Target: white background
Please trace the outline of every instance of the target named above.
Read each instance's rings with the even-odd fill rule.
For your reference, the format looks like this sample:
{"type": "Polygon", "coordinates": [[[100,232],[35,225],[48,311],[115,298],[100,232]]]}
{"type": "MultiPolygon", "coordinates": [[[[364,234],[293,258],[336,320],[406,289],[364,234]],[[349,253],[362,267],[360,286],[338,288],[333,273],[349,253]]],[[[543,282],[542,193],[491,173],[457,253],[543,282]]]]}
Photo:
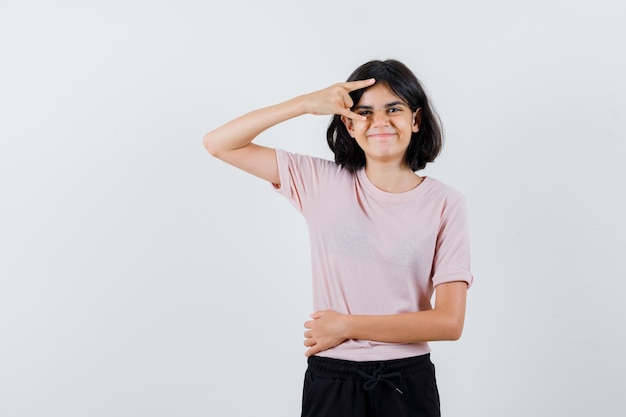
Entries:
{"type": "MultiPolygon", "coordinates": [[[[425,84],[445,124],[446,144],[442,156],[424,172],[460,189],[469,198],[475,283],[470,292],[465,334],[459,342],[433,343],[444,416],[626,416],[626,339],[624,334],[626,283],[625,161],[626,34],[622,1],[370,1],[126,1],[90,2],[0,1],[0,414],[4,416],[298,416],[303,370],[302,324],[310,312],[308,238],[303,218],[269,186],[210,157],[200,144],[203,134],[242,113],[345,80],[355,67],[373,58],[396,58],[406,63],[425,84]]],[[[304,116],[262,134],[260,143],[330,158],[324,139],[328,117],[304,116]]]]}

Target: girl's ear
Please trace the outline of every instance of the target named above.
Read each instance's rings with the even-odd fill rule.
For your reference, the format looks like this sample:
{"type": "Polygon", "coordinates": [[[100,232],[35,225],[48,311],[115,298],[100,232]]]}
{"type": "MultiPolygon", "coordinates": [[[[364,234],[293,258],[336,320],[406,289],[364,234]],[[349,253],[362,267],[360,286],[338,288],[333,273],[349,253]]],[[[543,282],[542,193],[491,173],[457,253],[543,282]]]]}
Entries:
{"type": "Polygon", "coordinates": [[[413,117],[412,132],[414,132],[415,133],[419,131],[419,127],[421,124],[421,108],[419,108],[413,113],[413,117]]]}
{"type": "Polygon", "coordinates": [[[353,139],[354,137],[354,127],[352,119],[349,118],[345,116],[341,116],[341,120],[344,124],[345,125],[348,132],[353,139]]]}

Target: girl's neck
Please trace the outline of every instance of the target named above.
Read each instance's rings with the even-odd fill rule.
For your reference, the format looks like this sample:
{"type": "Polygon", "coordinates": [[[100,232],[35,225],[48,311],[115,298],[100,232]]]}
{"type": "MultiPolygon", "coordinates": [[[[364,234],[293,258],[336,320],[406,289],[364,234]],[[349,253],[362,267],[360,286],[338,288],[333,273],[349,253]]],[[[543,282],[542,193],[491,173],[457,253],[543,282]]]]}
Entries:
{"type": "Polygon", "coordinates": [[[404,164],[400,166],[374,163],[367,161],[365,168],[365,173],[372,184],[383,191],[391,193],[400,193],[409,191],[419,185],[423,180],[423,178],[414,173],[409,167],[404,164]]]}

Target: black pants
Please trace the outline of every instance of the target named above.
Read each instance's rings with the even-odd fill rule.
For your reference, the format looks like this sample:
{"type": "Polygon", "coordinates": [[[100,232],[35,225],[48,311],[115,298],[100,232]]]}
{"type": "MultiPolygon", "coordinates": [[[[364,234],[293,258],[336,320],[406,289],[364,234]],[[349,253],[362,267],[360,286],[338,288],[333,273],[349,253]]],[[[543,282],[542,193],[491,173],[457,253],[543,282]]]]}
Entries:
{"type": "Polygon", "coordinates": [[[439,395],[436,383],[434,366],[428,354],[423,356],[387,361],[354,362],[313,356],[308,359],[308,368],[305,375],[303,395],[302,417],[440,417],[439,395]]]}

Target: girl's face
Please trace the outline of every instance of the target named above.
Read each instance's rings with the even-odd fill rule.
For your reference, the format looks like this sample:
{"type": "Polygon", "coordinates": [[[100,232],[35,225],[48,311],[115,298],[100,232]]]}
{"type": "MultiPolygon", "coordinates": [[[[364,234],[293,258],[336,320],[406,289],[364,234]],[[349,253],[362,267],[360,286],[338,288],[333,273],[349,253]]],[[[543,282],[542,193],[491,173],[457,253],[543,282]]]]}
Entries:
{"type": "Polygon", "coordinates": [[[368,117],[365,121],[349,119],[345,115],[342,119],[349,133],[357,142],[366,155],[366,161],[374,161],[404,164],[404,157],[410,142],[412,134],[419,130],[419,109],[413,113],[409,106],[392,92],[386,84],[375,84],[364,92],[359,101],[353,108],[353,112],[368,117]]]}

